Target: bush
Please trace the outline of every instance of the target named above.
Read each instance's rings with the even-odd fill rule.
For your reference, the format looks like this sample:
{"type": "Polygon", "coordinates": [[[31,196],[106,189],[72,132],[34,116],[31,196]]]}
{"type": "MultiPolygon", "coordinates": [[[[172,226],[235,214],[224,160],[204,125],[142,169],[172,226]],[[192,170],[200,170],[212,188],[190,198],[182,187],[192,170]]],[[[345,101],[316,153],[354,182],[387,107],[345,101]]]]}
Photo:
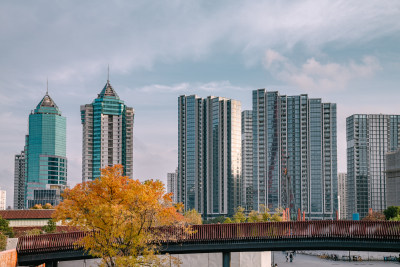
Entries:
{"type": "Polygon", "coordinates": [[[6,236],[2,233],[0,231],[0,251],[2,251],[6,249],[7,241],[7,236],[6,236]]]}

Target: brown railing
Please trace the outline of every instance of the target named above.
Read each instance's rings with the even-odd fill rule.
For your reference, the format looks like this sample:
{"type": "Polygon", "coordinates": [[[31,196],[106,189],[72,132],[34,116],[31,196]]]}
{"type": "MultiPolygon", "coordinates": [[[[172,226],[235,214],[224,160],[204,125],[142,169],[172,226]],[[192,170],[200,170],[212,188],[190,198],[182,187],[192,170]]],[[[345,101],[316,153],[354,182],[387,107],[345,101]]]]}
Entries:
{"type": "MultiPolygon", "coordinates": [[[[302,221],[300,222],[276,222],[254,223],[221,224],[195,225],[191,226],[189,230],[181,227],[167,227],[157,228],[162,243],[167,243],[226,242],[238,240],[258,240],[291,239],[320,239],[320,240],[332,238],[382,240],[386,241],[397,240],[400,242],[400,222],[378,221],[373,222],[357,221],[302,221]]],[[[69,232],[71,233],[51,234],[21,237],[18,242],[17,251],[24,254],[68,250],[72,250],[78,248],[73,244],[88,233],[82,232],[69,232]]]]}

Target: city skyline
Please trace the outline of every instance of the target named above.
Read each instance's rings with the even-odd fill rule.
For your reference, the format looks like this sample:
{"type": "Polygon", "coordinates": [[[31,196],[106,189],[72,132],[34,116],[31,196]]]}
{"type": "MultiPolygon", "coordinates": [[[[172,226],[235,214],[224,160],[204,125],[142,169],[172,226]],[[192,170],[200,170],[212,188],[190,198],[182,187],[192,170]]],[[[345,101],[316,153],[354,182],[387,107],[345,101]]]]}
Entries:
{"type": "Polygon", "coordinates": [[[80,122],[79,105],[90,102],[106,80],[108,63],[110,66],[110,80],[126,104],[135,108],[134,153],[134,177],[143,180],[156,177],[166,183],[166,173],[173,171],[177,165],[177,123],[176,98],[183,94],[197,94],[202,97],[216,95],[241,101],[243,110],[251,110],[251,91],[260,88],[288,95],[308,94],[310,98],[321,97],[325,102],[337,103],[338,143],[338,172],[346,172],[346,117],[355,114],[400,114],[397,104],[400,66],[400,47],[399,3],[395,1],[368,2],[362,1],[318,1],[305,1],[297,3],[249,1],[245,3],[225,2],[211,4],[182,1],[150,4],[145,2],[126,3],[114,2],[81,3],[77,4],[62,1],[55,3],[21,1],[17,3],[5,2],[0,4],[0,11],[5,22],[0,25],[2,60],[0,67],[0,122],[3,126],[0,132],[0,159],[3,163],[0,169],[0,186],[7,191],[7,205],[13,205],[14,156],[21,151],[27,128],[27,115],[45,92],[46,77],[49,76],[49,92],[67,119],[68,183],[72,186],[81,181],[82,130],[80,122]],[[104,13],[113,19],[104,21],[104,13]]]}

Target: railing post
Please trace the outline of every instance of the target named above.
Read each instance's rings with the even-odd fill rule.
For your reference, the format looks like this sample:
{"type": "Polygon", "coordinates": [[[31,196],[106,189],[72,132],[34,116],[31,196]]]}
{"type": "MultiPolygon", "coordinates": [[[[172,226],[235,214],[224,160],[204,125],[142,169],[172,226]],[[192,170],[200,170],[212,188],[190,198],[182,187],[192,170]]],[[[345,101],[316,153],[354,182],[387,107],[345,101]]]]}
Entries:
{"type": "Polygon", "coordinates": [[[231,252],[223,252],[223,258],[222,256],[223,260],[222,258],[223,261],[223,265],[221,266],[226,267],[230,267],[231,265],[231,252]]]}

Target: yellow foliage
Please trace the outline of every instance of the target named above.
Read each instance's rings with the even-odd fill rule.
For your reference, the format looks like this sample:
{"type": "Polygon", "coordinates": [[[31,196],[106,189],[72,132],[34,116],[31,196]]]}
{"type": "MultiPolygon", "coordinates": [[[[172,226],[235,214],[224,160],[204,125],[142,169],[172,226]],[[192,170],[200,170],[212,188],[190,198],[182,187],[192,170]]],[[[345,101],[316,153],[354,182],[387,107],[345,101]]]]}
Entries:
{"type": "Polygon", "coordinates": [[[92,233],[78,243],[93,256],[102,258],[106,266],[134,266],[148,264],[156,264],[157,259],[154,255],[157,250],[157,242],[162,240],[163,236],[152,228],[158,226],[178,225],[185,220],[177,209],[182,209],[181,205],[173,206],[170,194],[165,194],[163,182],[150,180],[142,183],[122,175],[123,171],[122,164],[101,169],[101,178],[79,184],[72,189],[66,189],[63,195],[64,201],[57,206],[54,216],[57,221],[61,220],[64,224],[77,227],[81,229],[92,233]]]}
{"type": "Polygon", "coordinates": [[[189,210],[184,213],[184,216],[188,224],[196,225],[201,224],[202,224],[202,219],[201,214],[200,214],[194,209],[190,210],[189,210]]]}

